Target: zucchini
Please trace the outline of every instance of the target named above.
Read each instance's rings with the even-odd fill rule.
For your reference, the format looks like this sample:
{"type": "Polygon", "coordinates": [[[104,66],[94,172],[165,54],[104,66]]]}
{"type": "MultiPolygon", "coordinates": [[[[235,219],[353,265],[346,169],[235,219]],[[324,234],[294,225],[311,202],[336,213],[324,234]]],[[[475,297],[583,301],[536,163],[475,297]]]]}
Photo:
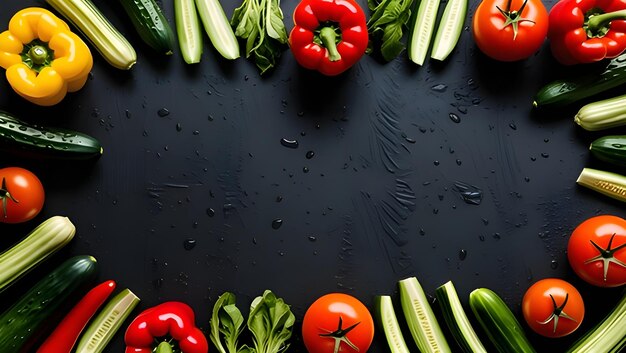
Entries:
{"type": "Polygon", "coordinates": [[[188,64],[194,64],[200,62],[203,50],[202,35],[195,5],[195,0],[174,0],[175,20],[179,45],[183,59],[188,64]]]}
{"type": "Polygon", "coordinates": [[[591,131],[595,131],[626,125],[626,95],[590,103],[584,106],[579,110],[574,119],[577,124],[586,130],[591,131]]]}
{"type": "Polygon", "coordinates": [[[218,0],[195,0],[196,7],[206,32],[215,48],[224,58],[232,60],[239,58],[240,54],[239,45],[234,33],[233,29],[228,20],[221,5],[218,0]]]}
{"type": "Polygon", "coordinates": [[[567,351],[567,353],[620,353],[626,346],[626,314],[626,292],[613,310],[602,321],[573,344],[567,351]]]}
{"type": "Polygon", "coordinates": [[[436,289],[436,297],[443,314],[444,318],[449,329],[462,351],[466,353],[476,353],[487,352],[471,325],[461,304],[454,286],[452,282],[449,281],[436,289]]]}
{"type": "Polygon", "coordinates": [[[118,0],[130,18],[131,22],[138,33],[141,39],[153,49],[166,55],[172,55],[174,44],[174,34],[172,29],[161,9],[154,0],[118,0]]]}
{"type": "Polygon", "coordinates": [[[436,33],[431,54],[431,58],[436,60],[443,61],[450,55],[456,46],[461,35],[467,12],[468,0],[449,0],[445,8],[436,33]]]}
{"type": "Polygon", "coordinates": [[[97,50],[109,64],[116,68],[124,70],[129,70],[136,62],[137,58],[135,50],[132,46],[125,38],[104,16],[91,0],[46,0],[47,3],[62,15],[78,29],[97,50]]]}
{"type": "Polygon", "coordinates": [[[604,136],[593,141],[590,145],[589,149],[592,155],[599,160],[621,166],[626,166],[626,135],[617,135],[613,136],[604,136]]]}
{"type": "Polygon", "coordinates": [[[22,156],[27,156],[41,158],[51,158],[81,160],[96,158],[102,155],[103,150],[98,140],[88,135],[71,130],[51,127],[45,127],[27,123],[21,120],[12,114],[5,111],[0,111],[0,150],[6,153],[16,153],[22,156]]]}
{"type": "Polygon", "coordinates": [[[5,289],[11,284],[31,269],[63,247],[72,240],[75,234],[75,227],[68,218],[59,216],[54,216],[45,221],[28,234],[29,235],[17,244],[0,255],[0,291],[5,289]]]}
{"type": "Polygon", "coordinates": [[[75,353],[99,353],[103,351],[135,307],[136,307],[140,300],[135,294],[128,289],[125,289],[111,299],[95,318],[91,321],[88,327],[81,336],[76,349],[75,353]]]}
{"type": "Polygon", "coordinates": [[[390,296],[375,296],[375,308],[374,312],[380,327],[382,328],[385,334],[391,353],[411,353],[406,344],[399,324],[397,320],[392,301],[390,296]]]}
{"type": "Polygon", "coordinates": [[[535,351],[524,334],[522,327],[517,320],[514,315],[501,298],[494,292],[486,288],[480,288],[470,292],[469,303],[472,311],[489,338],[496,348],[499,353],[534,353],[535,351]]]}
{"type": "Polygon", "coordinates": [[[568,105],[616,87],[626,83],[626,54],[623,54],[611,60],[599,71],[585,73],[572,75],[573,78],[557,80],[549,83],[542,87],[535,96],[533,104],[535,108],[559,107],[568,105]]]}
{"type": "Polygon", "coordinates": [[[620,201],[626,202],[626,176],[610,172],[589,168],[584,168],[576,181],[579,185],[583,186],[620,201]]]}
{"type": "Polygon", "coordinates": [[[97,273],[97,266],[96,259],[90,256],[77,256],[67,260],[41,280],[0,316],[0,353],[14,353],[28,351],[31,347],[35,334],[41,334],[41,327],[45,324],[61,305],[65,303],[73,293],[95,278],[97,273]]]}
{"type": "Polygon", "coordinates": [[[401,304],[409,329],[417,346],[422,353],[450,353],[451,351],[421,286],[415,277],[412,277],[399,281],[401,304]]]}
{"type": "Polygon", "coordinates": [[[427,54],[432,35],[434,30],[438,7],[439,7],[440,0],[419,0],[418,10],[416,13],[413,28],[409,39],[408,52],[409,59],[418,65],[422,66],[427,54]]]}

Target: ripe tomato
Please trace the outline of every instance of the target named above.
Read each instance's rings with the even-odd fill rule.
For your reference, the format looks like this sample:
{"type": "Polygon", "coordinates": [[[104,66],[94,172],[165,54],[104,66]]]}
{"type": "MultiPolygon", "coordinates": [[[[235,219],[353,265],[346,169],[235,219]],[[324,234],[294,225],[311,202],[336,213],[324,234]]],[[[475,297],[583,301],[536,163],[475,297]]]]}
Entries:
{"type": "Polygon", "coordinates": [[[553,278],[547,278],[539,281],[532,285],[526,292],[523,298],[522,305],[523,316],[530,327],[538,334],[548,337],[561,337],[569,334],[576,330],[582,322],[584,315],[584,305],[582,297],[576,288],[564,280],[553,278]]]}
{"type": "Polygon", "coordinates": [[[541,0],[484,0],[478,6],[473,17],[473,37],[480,50],[488,56],[499,61],[517,61],[530,57],[540,48],[546,37],[548,29],[548,13],[541,0]]]}
{"type": "Polygon", "coordinates": [[[19,223],[27,221],[35,217],[41,211],[44,201],[44,189],[39,179],[31,172],[25,169],[17,167],[1,168],[0,171],[0,222],[9,223],[19,223]]]}
{"type": "Polygon", "coordinates": [[[602,215],[587,219],[574,230],[569,240],[567,250],[569,263],[578,276],[590,284],[603,287],[616,287],[626,284],[626,220],[619,217],[608,215],[602,215]]]}
{"type": "Polygon", "coordinates": [[[304,317],[302,326],[303,340],[309,353],[318,353],[359,352],[363,353],[367,351],[373,339],[374,331],[374,325],[372,317],[367,308],[357,299],[349,295],[340,293],[332,293],[323,296],[316,300],[308,309],[304,317]]]}

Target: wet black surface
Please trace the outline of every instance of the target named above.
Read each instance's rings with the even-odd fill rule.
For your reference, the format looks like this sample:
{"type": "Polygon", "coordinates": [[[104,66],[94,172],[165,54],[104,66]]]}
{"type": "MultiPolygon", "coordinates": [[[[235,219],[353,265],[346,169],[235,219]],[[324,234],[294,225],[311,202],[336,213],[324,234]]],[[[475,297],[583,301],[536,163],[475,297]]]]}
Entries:
{"type": "MultiPolygon", "coordinates": [[[[586,146],[599,135],[583,132],[572,123],[574,109],[541,114],[531,112],[532,95],[543,84],[556,77],[575,74],[556,65],[545,45],[534,58],[514,64],[495,63],[479,53],[466,29],[453,56],[447,62],[415,67],[403,56],[385,65],[367,56],[341,77],[328,78],[298,68],[290,53],[286,51],[275,73],[261,79],[252,63],[242,59],[230,63],[221,59],[206,40],[201,64],[187,67],[177,51],[172,57],[161,57],[141,43],[116,3],[96,2],[136,47],[140,61],[129,73],[113,69],[96,54],[91,78],[85,88],[51,109],[36,107],[16,96],[3,78],[0,82],[0,107],[32,121],[79,130],[99,138],[106,152],[97,163],[37,162],[0,157],[0,166],[19,165],[39,173],[48,193],[44,212],[25,226],[0,225],[0,244],[5,249],[50,215],[68,215],[78,228],[76,240],[1,296],[3,309],[52,266],[75,254],[91,254],[100,261],[100,279],[116,279],[119,288],[130,287],[142,300],[141,309],[168,300],[182,300],[194,306],[201,327],[208,328],[209,312],[216,298],[224,291],[235,291],[244,310],[253,297],[270,288],[292,305],[299,326],[307,306],[324,293],[338,291],[352,294],[371,307],[373,295],[390,294],[397,300],[397,280],[416,275],[427,292],[452,279],[464,304],[473,288],[489,287],[501,295],[521,320],[520,304],[524,291],[535,281],[549,276],[567,279],[579,288],[588,306],[582,330],[567,338],[548,340],[527,332],[539,352],[560,352],[601,318],[614,306],[620,291],[593,288],[577,279],[567,264],[565,249],[571,229],[590,216],[606,213],[623,215],[623,205],[576,186],[575,181],[584,165],[616,170],[591,159],[586,146]]],[[[40,1],[7,1],[0,3],[0,24],[6,24],[14,12],[29,5],[45,5],[40,1]]],[[[387,352],[384,337],[378,333],[370,352],[387,352]]],[[[295,1],[282,2],[288,30],[295,1]]],[[[305,352],[298,331],[289,351],[305,352]]],[[[118,335],[107,352],[123,351],[122,335],[118,335]]],[[[173,19],[172,1],[165,1],[167,18],[173,19]]],[[[239,2],[224,1],[228,14],[239,2]]],[[[478,3],[471,1],[469,17],[478,3]]]]}

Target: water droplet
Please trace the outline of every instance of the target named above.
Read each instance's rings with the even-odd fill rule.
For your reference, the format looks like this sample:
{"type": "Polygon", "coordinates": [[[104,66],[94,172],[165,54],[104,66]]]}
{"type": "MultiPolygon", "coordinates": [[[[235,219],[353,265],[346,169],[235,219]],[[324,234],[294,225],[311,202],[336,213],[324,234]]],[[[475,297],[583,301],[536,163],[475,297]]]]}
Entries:
{"type": "Polygon", "coordinates": [[[456,159],[456,164],[460,166],[462,163],[463,162],[459,159],[456,159]]]}
{"type": "Polygon", "coordinates": [[[468,204],[477,205],[481,203],[483,194],[481,189],[473,185],[468,184],[463,182],[458,181],[453,184],[453,190],[457,191],[464,202],[468,204]]]}
{"type": "Polygon", "coordinates": [[[308,240],[312,242],[315,242],[317,240],[316,236],[308,236],[308,240]]]}
{"type": "Polygon", "coordinates": [[[306,152],[305,158],[306,157],[308,159],[312,159],[314,157],[315,153],[315,152],[311,150],[311,151],[306,152]]]}
{"type": "Polygon", "coordinates": [[[280,142],[284,147],[293,148],[293,149],[298,148],[299,144],[297,140],[291,140],[284,138],[282,138],[280,142]]]}
{"type": "Polygon", "coordinates": [[[419,235],[424,236],[426,233],[424,229],[422,228],[420,228],[419,231],[419,235]]]}
{"type": "Polygon", "coordinates": [[[501,236],[499,232],[495,232],[493,235],[493,238],[497,240],[501,239],[501,236]]]}
{"type": "Polygon", "coordinates": [[[131,119],[132,118],[132,114],[129,110],[125,110],[125,115],[127,119],[131,119]]]}
{"type": "Polygon", "coordinates": [[[541,157],[546,158],[550,157],[549,156],[549,154],[544,152],[542,154],[541,152],[541,157]]]}
{"type": "Polygon", "coordinates": [[[453,113],[449,113],[449,118],[455,123],[460,123],[461,121],[460,117],[457,114],[453,113]]]}
{"type": "Polygon", "coordinates": [[[276,219],[272,221],[272,228],[276,230],[280,228],[282,226],[283,222],[283,220],[281,219],[276,219]]]}
{"type": "Polygon", "coordinates": [[[485,236],[484,235],[480,235],[479,238],[480,241],[485,241],[485,236]]]}
{"type": "Polygon", "coordinates": [[[557,269],[558,267],[558,263],[557,261],[553,259],[552,261],[551,259],[550,267],[553,269],[557,269]]]}
{"type": "Polygon", "coordinates": [[[459,252],[459,259],[462,261],[466,259],[467,255],[467,250],[463,249],[462,248],[459,252]]]}
{"type": "Polygon", "coordinates": [[[303,167],[303,171],[304,173],[308,173],[309,172],[309,168],[307,167],[303,167]]]}
{"type": "Polygon", "coordinates": [[[207,208],[206,213],[209,217],[213,217],[215,214],[215,210],[212,208],[207,208]]]}
{"type": "Polygon", "coordinates": [[[281,196],[277,196],[276,198],[276,202],[281,202],[283,199],[283,197],[281,196]]]}
{"type": "Polygon", "coordinates": [[[512,130],[517,130],[517,127],[515,123],[510,123],[509,126],[512,130]]]}
{"type": "Polygon", "coordinates": [[[529,183],[530,179],[529,177],[525,177],[524,179],[527,183],[528,181],[529,183]]]}
{"type": "Polygon", "coordinates": [[[447,87],[447,85],[443,84],[438,84],[436,85],[431,87],[432,90],[441,93],[446,91],[447,87]]]}
{"type": "Polygon", "coordinates": [[[196,240],[191,238],[189,238],[185,240],[183,244],[184,249],[190,251],[188,250],[192,250],[196,245],[196,240]]]}
{"type": "Polygon", "coordinates": [[[436,166],[440,165],[440,162],[437,160],[436,160],[432,163],[436,166]]]}
{"type": "Polygon", "coordinates": [[[169,115],[170,113],[170,111],[166,108],[160,108],[157,113],[159,117],[165,117],[169,115]]]}
{"type": "Polygon", "coordinates": [[[176,131],[180,132],[181,130],[182,132],[182,127],[180,123],[177,123],[176,126],[176,131]]]}

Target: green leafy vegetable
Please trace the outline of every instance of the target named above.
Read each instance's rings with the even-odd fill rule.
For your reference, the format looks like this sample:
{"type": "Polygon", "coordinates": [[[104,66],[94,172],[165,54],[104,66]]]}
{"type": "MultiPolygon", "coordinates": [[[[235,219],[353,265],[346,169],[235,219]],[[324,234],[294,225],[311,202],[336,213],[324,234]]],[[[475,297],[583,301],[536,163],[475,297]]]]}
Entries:
{"type": "Polygon", "coordinates": [[[244,0],[241,6],[235,9],[231,20],[231,24],[235,29],[235,35],[246,41],[246,57],[250,58],[253,54],[256,65],[262,74],[275,67],[283,49],[286,48],[288,37],[283,20],[283,15],[280,5],[280,0],[244,0]]]}
{"type": "Polygon", "coordinates": [[[236,306],[236,298],[234,294],[229,292],[225,292],[218,299],[214,306],[210,323],[211,330],[210,335],[211,340],[220,353],[228,353],[249,352],[248,347],[244,346],[238,347],[238,338],[245,327],[244,318],[240,311],[236,306]],[[223,345],[222,338],[225,340],[223,345]]]}
{"type": "Polygon", "coordinates": [[[288,341],[292,335],[292,331],[295,320],[295,316],[290,310],[290,306],[285,303],[282,298],[277,298],[270,290],[266,290],[262,296],[255,298],[250,307],[250,314],[248,320],[248,327],[252,334],[253,338],[254,351],[257,353],[276,353],[281,352],[287,349],[289,345],[288,341]]]}
{"type": "Polygon", "coordinates": [[[368,6],[372,12],[371,17],[367,24],[369,33],[373,39],[370,43],[370,47],[368,48],[368,52],[373,52],[374,43],[380,41],[380,52],[383,58],[387,61],[391,61],[396,57],[406,48],[402,41],[403,33],[411,16],[411,7],[414,0],[368,0],[368,6]]]}

